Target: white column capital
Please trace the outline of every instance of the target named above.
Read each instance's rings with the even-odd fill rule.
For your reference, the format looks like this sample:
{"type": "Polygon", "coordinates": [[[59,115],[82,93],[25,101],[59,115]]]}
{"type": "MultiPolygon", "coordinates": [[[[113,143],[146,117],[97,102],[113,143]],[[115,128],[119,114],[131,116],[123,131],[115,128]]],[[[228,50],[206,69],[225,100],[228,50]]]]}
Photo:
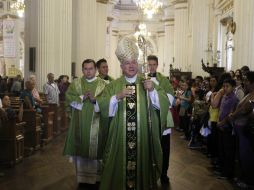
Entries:
{"type": "Polygon", "coordinates": [[[174,5],[175,10],[182,9],[187,9],[188,8],[188,4],[187,0],[176,0],[171,3],[174,5]]]}
{"type": "Polygon", "coordinates": [[[174,26],[174,21],[176,20],[172,19],[169,19],[164,21],[164,26],[174,26]]]}
{"type": "Polygon", "coordinates": [[[217,16],[222,15],[222,10],[220,9],[215,9],[214,11],[214,15],[217,16]]]}
{"type": "Polygon", "coordinates": [[[119,36],[119,31],[114,29],[112,29],[112,36],[119,36]]]}
{"type": "Polygon", "coordinates": [[[158,37],[164,37],[165,35],[165,31],[160,31],[162,30],[158,31],[157,30],[158,37]]]}

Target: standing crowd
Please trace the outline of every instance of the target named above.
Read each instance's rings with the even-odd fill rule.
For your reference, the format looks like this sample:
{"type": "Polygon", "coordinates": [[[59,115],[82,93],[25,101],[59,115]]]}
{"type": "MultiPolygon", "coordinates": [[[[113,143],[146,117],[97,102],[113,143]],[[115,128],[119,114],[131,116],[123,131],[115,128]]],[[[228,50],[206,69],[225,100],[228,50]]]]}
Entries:
{"type": "Polygon", "coordinates": [[[188,147],[191,149],[201,149],[211,160],[215,175],[220,179],[226,179],[235,182],[239,187],[244,188],[253,187],[254,175],[254,97],[254,72],[249,70],[248,66],[245,66],[234,72],[224,73],[219,76],[213,76],[205,77],[197,76],[195,79],[181,80],[172,79],[175,89],[175,99],[172,111],[174,118],[174,122],[177,130],[184,133],[181,137],[189,142],[188,147]]]}

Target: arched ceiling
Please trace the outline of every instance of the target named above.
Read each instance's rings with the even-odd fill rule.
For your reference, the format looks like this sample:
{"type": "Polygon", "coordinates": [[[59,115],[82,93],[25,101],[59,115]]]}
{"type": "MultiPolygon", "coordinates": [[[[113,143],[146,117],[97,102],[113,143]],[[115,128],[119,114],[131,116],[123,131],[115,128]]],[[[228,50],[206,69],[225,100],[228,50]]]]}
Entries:
{"type": "Polygon", "coordinates": [[[153,36],[156,36],[158,32],[164,31],[164,27],[165,23],[164,21],[171,20],[174,18],[174,9],[172,3],[173,2],[177,0],[159,0],[163,2],[163,8],[155,15],[154,15],[152,19],[148,19],[147,17],[143,15],[142,11],[139,10],[136,5],[135,0],[109,0],[110,3],[115,2],[112,4],[114,4],[109,14],[113,21],[111,25],[114,29],[114,30],[124,34],[132,32],[134,32],[136,27],[141,23],[145,23],[147,26],[148,31],[152,33],[153,36]]]}

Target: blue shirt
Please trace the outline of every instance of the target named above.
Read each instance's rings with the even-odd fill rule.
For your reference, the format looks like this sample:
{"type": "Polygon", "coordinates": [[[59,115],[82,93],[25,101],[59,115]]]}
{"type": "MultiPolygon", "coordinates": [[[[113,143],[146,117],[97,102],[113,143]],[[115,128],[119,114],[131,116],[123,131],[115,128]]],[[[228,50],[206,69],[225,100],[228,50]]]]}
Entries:
{"type": "MultiPolygon", "coordinates": [[[[181,101],[181,105],[180,103],[181,107],[182,107],[186,109],[188,109],[190,105],[190,102],[182,99],[181,101]]],[[[186,98],[190,98],[192,94],[193,93],[189,90],[188,90],[184,92],[182,96],[186,98]]]]}
{"type": "MultiPolygon", "coordinates": [[[[28,97],[33,108],[35,108],[35,101],[31,91],[28,91],[26,88],[25,91],[24,89],[20,95],[20,99],[23,99],[24,101],[25,97],[28,97]]],[[[24,105],[25,107],[23,108],[28,108],[28,105],[24,105]]]]}

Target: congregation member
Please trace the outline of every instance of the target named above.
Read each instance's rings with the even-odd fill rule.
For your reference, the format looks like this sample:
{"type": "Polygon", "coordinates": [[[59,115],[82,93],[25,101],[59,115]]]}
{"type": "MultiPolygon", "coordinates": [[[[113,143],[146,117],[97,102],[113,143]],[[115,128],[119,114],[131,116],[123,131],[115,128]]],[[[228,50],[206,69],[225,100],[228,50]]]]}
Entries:
{"type": "Polygon", "coordinates": [[[35,102],[37,105],[41,105],[43,101],[42,100],[39,94],[39,92],[36,87],[36,76],[35,75],[31,75],[29,78],[29,79],[33,84],[34,82],[34,87],[32,91],[32,94],[35,100],[35,102]]]}
{"type": "Polygon", "coordinates": [[[165,127],[168,113],[169,102],[165,91],[148,79],[144,79],[138,72],[138,49],[131,37],[124,37],[119,43],[117,47],[116,54],[121,64],[123,76],[111,82],[105,89],[101,97],[101,113],[108,117],[112,118],[110,125],[104,156],[102,178],[100,186],[100,190],[124,189],[128,190],[132,189],[141,190],[149,189],[156,186],[157,181],[161,175],[162,163],[162,157],[161,138],[162,132],[166,129],[161,129],[161,126],[165,127]],[[147,109],[147,90],[151,105],[147,109]],[[160,117],[156,114],[156,110],[160,110],[160,117]],[[151,117],[147,115],[150,108],[151,117]],[[148,118],[152,119],[149,123],[148,118]]]}
{"type": "Polygon", "coordinates": [[[59,94],[60,92],[57,85],[54,80],[54,74],[52,73],[50,73],[47,75],[48,81],[45,85],[44,83],[43,90],[46,97],[47,102],[50,104],[55,104],[59,105],[59,94]]]}
{"type": "Polygon", "coordinates": [[[20,95],[20,99],[24,102],[24,109],[28,109],[32,111],[36,111],[37,113],[41,113],[42,111],[39,106],[36,105],[35,100],[32,93],[33,89],[34,89],[35,83],[29,80],[25,82],[25,85],[26,89],[22,91],[20,95]]]}
{"type": "Polygon", "coordinates": [[[11,90],[9,90],[17,95],[19,95],[22,89],[21,78],[21,76],[19,75],[17,75],[14,80],[13,85],[12,83],[11,90]]]}
{"type": "Polygon", "coordinates": [[[234,92],[234,89],[236,85],[236,82],[232,79],[226,79],[223,83],[223,91],[220,92],[224,95],[222,95],[222,98],[220,106],[219,117],[217,127],[218,125],[220,135],[219,144],[219,155],[221,162],[221,173],[218,177],[218,178],[223,179],[233,179],[234,175],[234,171],[235,151],[235,136],[232,131],[233,129],[232,123],[230,121],[228,115],[234,111],[239,101],[236,96],[234,92]]]}
{"type": "Polygon", "coordinates": [[[247,184],[248,185],[254,185],[254,148],[253,144],[254,134],[253,125],[254,121],[253,116],[254,84],[254,72],[252,71],[245,74],[244,84],[247,95],[242,99],[234,112],[229,115],[234,125],[234,129],[236,133],[239,140],[239,145],[238,143],[239,151],[239,157],[241,172],[241,174],[237,183],[240,187],[248,188],[247,184]]]}
{"type": "Polygon", "coordinates": [[[61,75],[58,80],[59,97],[59,99],[60,103],[61,102],[65,101],[65,94],[70,84],[68,81],[68,76],[66,75],[61,75]]]}
{"type": "Polygon", "coordinates": [[[176,96],[180,101],[179,119],[180,121],[179,125],[181,132],[184,132],[184,136],[181,137],[189,141],[189,128],[190,114],[192,97],[192,93],[190,89],[189,90],[189,85],[186,80],[181,83],[181,90],[183,91],[181,95],[181,93],[176,94],[176,96]]]}
{"type": "Polygon", "coordinates": [[[90,59],[85,59],[82,64],[82,68],[83,76],[74,80],[70,85],[65,95],[65,103],[67,110],[67,112],[71,118],[70,125],[64,149],[64,155],[70,156],[75,165],[76,169],[77,182],[81,185],[88,184],[95,184],[100,181],[101,161],[107,135],[108,126],[104,124],[107,123],[107,118],[101,118],[100,109],[97,100],[97,96],[101,94],[106,85],[105,81],[95,76],[96,72],[96,65],[94,60],[90,59]]]}
{"type": "MultiPolygon", "coordinates": [[[[158,57],[154,55],[149,55],[147,58],[148,65],[149,69],[149,75],[154,83],[162,88],[169,97],[169,99],[173,100],[174,98],[174,93],[173,88],[168,79],[163,75],[159,72],[157,72],[158,64],[158,57]]],[[[167,175],[168,167],[169,167],[170,147],[170,140],[171,128],[170,128],[163,132],[161,142],[162,149],[163,155],[163,162],[161,178],[160,179],[162,184],[168,184],[169,182],[169,178],[167,175]]],[[[169,109],[169,116],[170,120],[167,124],[167,126],[173,127],[175,126],[169,125],[173,123],[172,118],[171,112],[169,109]]],[[[158,116],[160,116],[159,109],[158,111],[158,116]]],[[[171,106],[173,102],[174,101],[171,101],[171,106]]]]}
{"type": "Polygon", "coordinates": [[[190,143],[189,141],[188,147],[192,149],[197,148],[201,148],[202,144],[201,139],[199,134],[200,128],[201,130],[202,125],[205,125],[207,113],[207,105],[205,101],[205,93],[202,89],[198,89],[195,93],[195,99],[193,103],[193,109],[192,113],[190,134],[191,136],[190,143]]]}
{"type": "Polygon", "coordinates": [[[210,158],[212,157],[213,158],[213,162],[218,171],[220,170],[221,160],[219,160],[219,152],[218,150],[220,146],[219,145],[219,140],[217,139],[221,139],[219,135],[220,135],[217,125],[219,117],[219,110],[221,101],[224,94],[223,84],[224,80],[229,79],[231,79],[231,75],[228,73],[224,73],[220,76],[214,91],[211,95],[210,106],[209,110],[210,116],[210,117],[209,121],[211,122],[211,126],[212,130],[211,129],[212,134],[213,132],[216,133],[211,135],[215,138],[217,138],[213,140],[218,143],[212,144],[211,145],[212,151],[217,151],[217,154],[216,152],[210,153],[208,148],[207,156],[210,158]],[[217,157],[213,157],[212,153],[216,154],[213,156],[217,155],[217,157]],[[217,147],[214,146],[216,145],[217,147]]]}
{"type": "Polygon", "coordinates": [[[217,104],[217,106],[212,106],[212,102],[220,87],[218,85],[218,77],[216,76],[211,76],[210,79],[210,90],[206,95],[206,101],[209,107],[208,111],[209,117],[208,124],[209,122],[209,127],[211,132],[207,137],[207,152],[211,157],[212,158],[215,165],[217,164],[218,156],[218,130],[217,125],[219,113],[219,109],[217,104]]]}
{"type": "MultiPolygon", "coordinates": [[[[4,97],[2,99],[2,106],[1,110],[2,108],[6,113],[9,120],[15,120],[16,118],[16,114],[14,110],[12,109],[11,104],[10,97],[8,95],[4,95],[4,97]]],[[[18,121],[21,121],[21,118],[18,118],[18,121]]]]}
{"type": "Polygon", "coordinates": [[[241,101],[245,95],[245,93],[243,87],[243,80],[241,76],[237,76],[235,79],[236,83],[235,93],[239,101],[241,101]]]}

